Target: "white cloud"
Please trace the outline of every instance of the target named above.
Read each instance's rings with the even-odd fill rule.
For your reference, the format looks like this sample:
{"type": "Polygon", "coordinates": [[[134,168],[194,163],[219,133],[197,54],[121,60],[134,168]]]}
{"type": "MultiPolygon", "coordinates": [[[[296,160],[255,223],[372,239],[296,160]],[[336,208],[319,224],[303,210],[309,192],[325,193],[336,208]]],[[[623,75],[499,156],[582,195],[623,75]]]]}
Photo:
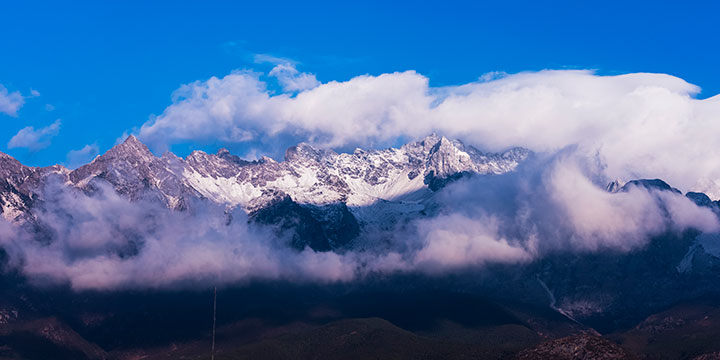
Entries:
{"type": "Polygon", "coordinates": [[[10,116],[16,117],[19,109],[23,106],[24,102],[24,98],[19,91],[10,92],[0,83],[0,113],[4,113],[10,116]]]}
{"type": "Polygon", "coordinates": [[[288,58],[275,56],[268,54],[254,54],[253,57],[254,62],[259,64],[266,63],[275,64],[273,65],[287,64],[293,66],[297,65],[297,61],[288,58]]]}
{"type": "Polygon", "coordinates": [[[66,159],[66,166],[71,169],[74,169],[90,162],[99,154],[99,148],[97,144],[86,144],[83,148],[76,150],[72,150],[68,152],[66,159]]]}
{"type": "Polygon", "coordinates": [[[314,77],[306,82],[313,88],[301,90],[294,67],[274,68],[274,75],[288,76],[288,92],[292,88],[299,90],[296,96],[286,93],[272,94],[256,72],[235,72],[222,78],[214,78],[185,85],[176,92],[175,101],[159,116],[145,123],[139,131],[140,138],[157,148],[187,140],[237,142],[252,141],[265,136],[278,138],[282,135],[301,137],[322,146],[387,146],[401,138],[424,136],[433,131],[465,141],[488,150],[497,150],[513,146],[524,146],[536,151],[553,151],[575,143],[588,156],[598,154],[607,167],[608,176],[619,178],[660,177],[688,191],[702,178],[720,179],[720,147],[716,147],[716,134],[720,132],[720,97],[701,100],[692,98],[700,89],[676,77],[662,74],[637,73],[615,76],[599,76],[590,71],[546,71],[484,77],[477,82],[451,87],[430,87],[428,78],[411,71],[370,76],[359,76],[346,81],[313,85],[314,77]]]}
{"type": "Polygon", "coordinates": [[[592,179],[603,170],[575,150],[564,150],[554,155],[546,157],[541,155],[520,167],[517,172],[497,176],[469,178],[452,184],[438,193],[441,216],[416,219],[417,233],[422,245],[412,262],[412,268],[438,272],[486,263],[521,263],[544,257],[551,253],[615,251],[624,252],[642,248],[655,236],[671,233],[680,234],[689,227],[708,233],[720,231],[720,223],[717,217],[709,208],[696,206],[693,202],[681,194],[635,187],[616,193],[610,193],[603,188],[603,182],[592,179]]]}
{"type": "Polygon", "coordinates": [[[52,124],[46,127],[40,128],[36,130],[33,126],[29,126],[22,129],[15,135],[10,140],[8,143],[8,148],[26,148],[32,151],[36,151],[45,148],[50,145],[50,140],[59,133],[61,122],[59,119],[52,124]]]}
{"type": "Polygon", "coordinates": [[[32,280],[51,280],[69,284],[76,289],[112,289],[132,287],[149,288],[198,285],[209,281],[217,284],[242,282],[254,279],[285,279],[299,281],[335,281],[352,279],[357,266],[352,259],[332,252],[319,253],[309,250],[299,252],[284,245],[283,239],[276,239],[268,228],[252,227],[242,210],[232,212],[232,224],[227,223],[227,208],[207,203],[197,203],[199,212],[181,212],[173,211],[152,200],[142,199],[132,202],[115,192],[109,184],[97,182],[98,192],[92,197],[68,187],[61,183],[51,181],[44,190],[43,198],[48,200],[34,211],[52,233],[53,241],[46,245],[31,240],[36,234],[10,224],[0,217],[0,243],[9,255],[11,266],[16,266],[32,280]]]}
{"type": "Polygon", "coordinates": [[[268,75],[276,78],[281,86],[283,91],[288,92],[294,92],[308,90],[321,85],[315,75],[297,71],[298,62],[288,58],[279,57],[267,54],[254,54],[254,62],[259,64],[268,63],[275,65],[268,74],[268,75]]]}
{"type": "Polygon", "coordinates": [[[301,73],[292,65],[288,63],[283,63],[275,66],[269,73],[270,76],[276,77],[285,92],[305,91],[316,87],[320,85],[320,83],[313,74],[301,73]]]}
{"type": "Polygon", "coordinates": [[[524,239],[520,242],[513,243],[499,234],[500,223],[498,219],[492,216],[487,217],[483,216],[478,219],[473,219],[457,213],[453,213],[418,222],[419,232],[425,242],[414,258],[414,266],[423,270],[433,272],[443,272],[449,269],[483,265],[487,263],[505,263],[526,262],[533,259],[532,250],[525,248],[528,244],[524,239]]]}

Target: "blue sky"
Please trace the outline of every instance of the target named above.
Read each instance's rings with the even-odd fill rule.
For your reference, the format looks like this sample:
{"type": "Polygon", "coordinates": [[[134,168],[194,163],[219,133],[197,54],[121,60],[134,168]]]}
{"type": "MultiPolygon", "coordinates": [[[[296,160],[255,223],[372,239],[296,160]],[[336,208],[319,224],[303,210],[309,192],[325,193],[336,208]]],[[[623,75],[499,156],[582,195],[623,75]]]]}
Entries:
{"type": "MultiPolygon", "coordinates": [[[[6,2],[0,5],[0,82],[8,94],[19,92],[25,103],[16,111],[0,112],[0,148],[28,165],[39,166],[72,162],[70,152],[87,146],[104,153],[120,136],[141,126],[154,114],[160,114],[172,103],[171,94],[182,85],[214,76],[222,77],[239,68],[267,73],[276,64],[258,61],[262,56],[289,59],[298,70],[315,75],[320,82],[345,81],[357,75],[376,75],[397,71],[414,70],[428,78],[432,87],[470,83],[487,72],[500,71],[510,73],[548,69],[596,69],[599,74],[654,72],[671,74],[701,87],[700,99],[720,93],[718,2],[698,1],[682,6],[680,2],[538,2],[534,1],[472,2],[333,2],[308,4],[299,2],[154,2],[151,6],[144,2],[6,2]],[[48,129],[38,146],[11,146],[11,138],[28,126],[48,129]]],[[[234,143],[185,141],[172,144],[172,150],[183,156],[193,147],[213,151],[220,146],[240,146],[234,143]]]]}

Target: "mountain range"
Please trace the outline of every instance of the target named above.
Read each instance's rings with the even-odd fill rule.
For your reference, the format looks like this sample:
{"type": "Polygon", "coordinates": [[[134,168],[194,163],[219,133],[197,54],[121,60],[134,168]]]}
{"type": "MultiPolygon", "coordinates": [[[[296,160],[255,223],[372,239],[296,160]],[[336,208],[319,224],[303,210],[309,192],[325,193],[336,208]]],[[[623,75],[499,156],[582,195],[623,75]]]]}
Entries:
{"type": "Polygon", "coordinates": [[[531,152],[522,148],[514,148],[502,153],[484,153],[461,142],[433,134],[423,139],[400,147],[381,150],[356,150],[351,154],[319,149],[305,143],[288,148],[281,163],[267,157],[254,161],[244,160],[221,148],[215,155],[196,150],[183,159],[169,152],[157,157],[133,135],[89,163],[72,171],[59,165],[39,168],[28,167],[0,152],[0,212],[5,219],[15,223],[27,223],[42,229],[32,211],[35,204],[44,202],[43,189],[49,181],[62,184],[69,189],[91,195],[103,184],[109,184],[120,195],[130,200],[150,199],[172,210],[188,211],[195,200],[208,201],[230,209],[241,208],[259,222],[280,224],[289,222],[288,216],[300,217],[308,230],[295,235],[294,245],[301,248],[309,244],[314,250],[329,250],[348,242],[365,223],[388,226],[400,216],[410,216],[426,211],[433,193],[448,182],[468,174],[501,174],[514,170],[531,152]]]}
{"type": "MultiPolygon", "coordinates": [[[[708,340],[720,335],[720,259],[720,236],[689,228],[664,231],[652,237],[646,245],[626,251],[558,252],[526,263],[492,264],[481,269],[433,277],[407,273],[365,278],[346,284],[252,284],[224,289],[219,342],[226,358],[293,358],[292,353],[313,359],[316,347],[326,344],[319,358],[335,358],[365,344],[374,345],[357,353],[359,358],[391,353],[400,358],[465,358],[469,355],[500,359],[571,358],[583,355],[588,359],[621,358],[690,358],[715,355],[720,348],[708,340]]],[[[339,153],[302,143],[287,149],[283,162],[266,157],[249,162],[221,148],[215,155],[196,150],[183,159],[169,152],[157,157],[133,135],[75,171],[61,166],[29,167],[0,152],[0,213],[7,222],[32,232],[40,243],[52,243],[55,235],[42,215],[45,208],[62,199],[55,196],[59,191],[90,198],[109,190],[124,200],[180,213],[202,214],[207,204],[225,209],[223,221],[228,224],[239,220],[231,215],[238,211],[247,214],[248,222],[271,226],[295,251],[344,252],[365,234],[381,229],[391,232],[414,219],[438,216],[438,198],[462,179],[478,177],[505,179],[537,155],[518,147],[499,153],[484,153],[461,142],[433,134],[397,148],[339,153]]],[[[196,291],[154,291],[76,292],[63,286],[46,288],[28,284],[22,273],[6,266],[7,256],[0,252],[3,275],[0,279],[0,358],[45,358],[49,352],[61,358],[205,358],[208,298],[196,291]]],[[[699,192],[682,193],[659,178],[609,182],[605,190],[610,195],[643,189],[667,212],[662,194],[684,197],[720,217],[720,203],[699,192]]],[[[133,256],[132,249],[122,248],[118,256],[133,256]]],[[[93,211],[114,211],[100,207],[93,211]]]]}

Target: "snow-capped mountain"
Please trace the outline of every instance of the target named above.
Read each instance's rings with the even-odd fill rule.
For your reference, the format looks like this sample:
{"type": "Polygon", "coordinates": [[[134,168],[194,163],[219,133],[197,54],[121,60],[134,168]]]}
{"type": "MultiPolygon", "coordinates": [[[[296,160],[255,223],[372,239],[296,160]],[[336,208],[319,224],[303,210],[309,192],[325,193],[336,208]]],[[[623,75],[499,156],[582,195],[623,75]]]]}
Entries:
{"type": "Polygon", "coordinates": [[[420,141],[408,144],[398,149],[376,150],[372,151],[357,149],[351,154],[334,152],[315,148],[308,144],[302,143],[287,149],[284,162],[276,162],[268,157],[256,162],[246,162],[230,154],[224,148],[214,155],[197,151],[188,156],[181,176],[188,185],[204,196],[218,203],[254,208],[264,195],[272,191],[286,193],[297,203],[320,205],[342,202],[350,206],[366,206],[379,201],[416,201],[423,198],[416,193],[431,191],[431,186],[436,179],[446,179],[463,173],[498,174],[511,171],[530,154],[526,149],[516,148],[500,154],[483,154],[473,148],[440,136],[432,135],[420,141]]]}
{"type": "MultiPolygon", "coordinates": [[[[45,228],[37,212],[46,204],[57,200],[51,197],[57,185],[79,196],[92,197],[108,188],[132,202],[152,202],[171,210],[170,214],[193,214],[199,205],[208,203],[225,209],[228,222],[237,221],[230,210],[247,212],[249,221],[261,224],[269,224],[297,249],[311,248],[316,251],[352,250],[363,232],[381,237],[392,231],[416,218],[442,214],[435,196],[446,183],[471,174],[494,175],[512,172],[532,154],[526,149],[516,148],[500,153],[483,153],[473,147],[435,135],[399,147],[380,150],[357,149],[351,153],[338,153],[302,143],[287,149],[283,162],[267,158],[247,162],[223,149],[212,155],[198,150],[182,159],[169,152],[159,157],[132,136],[86,165],[72,171],[61,166],[38,168],[25,166],[8,155],[0,154],[0,209],[5,220],[31,228],[43,241],[45,228]]],[[[653,237],[646,246],[623,254],[611,251],[586,253],[558,252],[524,265],[511,264],[488,269],[499,274],[475,285],[501,297],[546,305],[575,322],[601,322],[609,313],[624,321],[634,321],[639,308],[659,309],[684,298],[717,291],[720,257],[717,234],[705,234],[689,229],[678,233],[670,231],[653,237]]],[[[606,190],[612,193],[631,192],[636,187],[645,189],[655,195],[680,192],[658,178],[609,183],[606,190]]],[[[107,249],[123,257],[136,252],[136,234],[119,228],[112,236],[128,238],[107,249]]],[[[705,194],[692,192],[685,195],[699,206],[707,207],[720,216],[720,201],[714,201],[705,194]]]]}
{"type": "Polygon", "coordinates": [[[0,204],[3,216],[13,222],[31,221],[33,203],[42,200],[42,189],[51,177],[59,178],[66,186],[92,195],[102,183],[110,184],[117,193],[131,200],[152,198],[175,210],[187,210],[192,200],[203,199],[231,208],[241,208],[260,222],[282,224],[288,216],[301,217],[303,223],[310,223],[315,237],[319,231],[325,240],[313,248],[328,249],[347,241],[361,225],[380,221],[392,223],[399,214],[417,213],[424,210],[433,193],[446,183],[466,174],[501,174],[514,170],[531,152],[522,148],[514,148],[502,153],[484,153],[461,142],[433,134],[423,139],[400,147],[381,150],[356,149],[353,153],[338,153],[301,143],[286,150],[284,162],[265,157],[257,161],[246,161],[221,148],[215,155],[196,150],[184,159],[168,152],[158,158],[135,137],[131,136],[88,164],[71,171],[61,166],[42,168],[27,167],[5,154],[0,155],[0,204]]]}

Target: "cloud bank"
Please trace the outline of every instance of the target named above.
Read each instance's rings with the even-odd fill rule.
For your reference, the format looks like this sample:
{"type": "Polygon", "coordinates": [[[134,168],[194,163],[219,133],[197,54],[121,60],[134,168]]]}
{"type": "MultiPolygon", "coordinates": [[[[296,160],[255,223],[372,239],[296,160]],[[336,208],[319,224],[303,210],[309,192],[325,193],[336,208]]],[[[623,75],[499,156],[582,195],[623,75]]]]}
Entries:
{"type": "Polygon", "coordinates": [[[68,283],[75,289],[155,288],[161,287],[235,283],[255,279],[276,279],[335,280],[350,279],[352,275],[339,261],[340,255],[333,253],[298,252],[281,244],[269,229],[249,226],[242,210],[231,214],[234,219],[230,225],[224,207],[208,203],[198,203],[194,212],[175,212],[150,199],[142,199],[132,202],[117,194],[110,185],[99,183],[99,190],[91,197],[58,181],[48,185],[44,191],[45,203],[33,213],[40,220],[46,236],[39,240],[34,229],[29,231],[0,220],[0,243],[9,256],[11,267],[19,268],[32,281],[42,284],[68,283]]]}
{"type": "Polygon", "coordinates": [[[539,152],[552,152],[573,144],[587,156],[596,156],[605,165],[608,176],[626,179],[660,177],[687,191],[720,178],[720,147],[716,146],[715,134],[720,130],[720,96],[702,100],[694,98],[699,88],[676,77],[662,74],[637,73],[614,76],[599,76],[590,71],[542,71],[510,75],[498,74],[461,86],[431,87],[428,78],[413,71],[356,77],[346,81],[335,81],[319,84],[314,76],[300,73],[289,63],[286,69],[275,68],[270,74],[286,80],[286,92],[274,93],[259,73],[236,71],[222,78],[214,78],[185,85],[175,92],[172,104],[160,115],[145,123],[138,131],[139,138],[161,150],[178,141],[217,141],[237,143],[283,138],[305,139],[326,147],[381,146],[394,144],[399,139],[417,138],[435,132],[460,139],[486,150],[500,150],[513,146],[524,146],[539,152]]]}
{"type": "Polygon", "coordinates": [[[366,229],[351,247],[332,252],[299,251],[288,246],[290,239],[279,237],[272,227],[252,223],[241,209],[228,213],[224,207],[200,200],[190,206],[191,211],[173,211],[151,198],[130,201],[116,193],[109,184],[98,183],[98,191],[90,195],[57,181],[49,184],[42,195],[44,202],[33,211],[44,229],[44,238],[0,219],[0,244],[8,254],[10,267],[19,269],[32,281],[38,283],[68,283],[75,289],[103,289],[190,287],[212,284],[236,284],[256,280],[283,280],[297,282],[350,282],[375,274],[417,273],[435,275],[475,270],[489,264],[521,265],[559,253],[586,253],[602,251],[628,252],[644,247],[653,236],[670,233],[679,234],[690,227],[707,233],[720,231],[718,219],[710,209],[699,207],[681,194],[632,186],[627,192],[608,193],[597,182],[603,171],[572,148],[551,155],[540,156],[521,166],[516,172],[493,176],[477,176],[452,183],[437,193],[434,204],[436,212],[385,231],[366,229]]]}

